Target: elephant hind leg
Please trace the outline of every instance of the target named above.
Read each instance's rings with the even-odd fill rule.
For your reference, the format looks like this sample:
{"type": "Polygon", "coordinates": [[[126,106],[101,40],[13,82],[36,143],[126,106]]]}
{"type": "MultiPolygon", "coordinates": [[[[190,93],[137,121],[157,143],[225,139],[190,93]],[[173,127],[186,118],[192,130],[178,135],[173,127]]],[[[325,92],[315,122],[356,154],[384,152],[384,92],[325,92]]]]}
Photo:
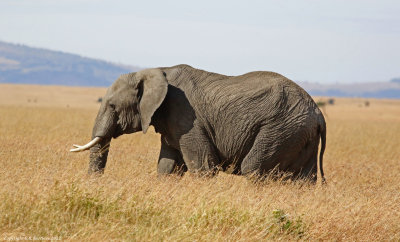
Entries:
{"type": "Polygon", "coordinates": [[[287,142],[286,145],[282,145],[283,137],[278,137],[275,139],[270,139],[271,135],[267,131],[260,130],[251,149],[243,160],[241,166],[241,174],[246,175],[255,174],[263,176],[268,174],[275,178],[281,177],[282,175],[290,179],[302,179],[309,180],[312,182],[316,182],[317,168],[318,139],[312,139],[304,144],[300,137],[304,137],[304,135],[301,131],[295,134],[290,138],[295,142],[287,142]]]}
{"type": "Polygon", "coordinates": [[[254,141],[253,145],[247,154],[242,161],[240,167],[240,174],[245,176],[252,175],[262,175],[266,172],[263,171],[270,171],[274,169],[278,164],[274,158],[277,155],[274,151],[274,146],[276,146],[272,140],[268,138],[269,134],[261,129],[254,141]]]}
{"type": "Polygon", "coordinates": [[[300,152],[297,158],[288,169],[293,172],[293,178],[298,179],[310,181],[311,183],[315,183],[317,180],[317,173],[318,151],[318,145],[319,143],[317,138],[306,143],[300,152]]]}

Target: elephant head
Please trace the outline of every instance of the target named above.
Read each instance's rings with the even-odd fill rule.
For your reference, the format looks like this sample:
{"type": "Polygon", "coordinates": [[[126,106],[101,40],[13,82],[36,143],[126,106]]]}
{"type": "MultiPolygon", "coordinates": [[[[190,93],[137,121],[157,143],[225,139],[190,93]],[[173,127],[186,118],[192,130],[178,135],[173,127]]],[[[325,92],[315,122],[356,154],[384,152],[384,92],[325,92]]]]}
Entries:
{"type": "Polygon", "coordinates": [[[135,73],[131,73],[122,75],[111,85],[102,101],[92,132],[92,141],[83,146],[73,145],[77,148],[69,150],[73,153],[90,149],[90,156],[89,173],[97,172],[98,173],[103,173],[107,160],[109,145],[112,138],[116,138],[123,134],[127,134],[139,131],[146,133],[151,123],[152,116],[162,103],[166,96],[168,88],[168,83],[163,72],[159,69],[147,69],[135,73]]]}

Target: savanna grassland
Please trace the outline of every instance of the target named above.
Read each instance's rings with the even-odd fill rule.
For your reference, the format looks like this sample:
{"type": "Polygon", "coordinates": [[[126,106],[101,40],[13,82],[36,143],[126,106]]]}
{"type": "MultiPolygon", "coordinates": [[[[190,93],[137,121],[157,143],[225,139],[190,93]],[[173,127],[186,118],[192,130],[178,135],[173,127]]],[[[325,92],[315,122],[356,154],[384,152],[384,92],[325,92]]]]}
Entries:
{"type": "Polygon", "coordinates": [[[84,144],[90,140],[92,126],[99,106],[96,99],[105,93],[105,88],[75,88],[67,87],[0,84],[0,239],[29,238],[102,241],[107,240],[168,241],[194,241],[324,240],[339,241],[400,241],[400,100],[369,100],[369,106],[365,105],[365,99],[336,99],[335,105],[325,105],[328,134],[324,165],[328,186],[273,181],[256,183],[243,177],[221,173],[213,178],[201,178],[188,174],[181,178],[174,176],[163,178],[157,177],[156,166],[160,146],[159,135],[152,131],[145,135],[139,133],[120,137],[112,142],[105,174],[100,177],[89,177],[87,173],[89,153],[68,153],[73,143],[84,144]]]}

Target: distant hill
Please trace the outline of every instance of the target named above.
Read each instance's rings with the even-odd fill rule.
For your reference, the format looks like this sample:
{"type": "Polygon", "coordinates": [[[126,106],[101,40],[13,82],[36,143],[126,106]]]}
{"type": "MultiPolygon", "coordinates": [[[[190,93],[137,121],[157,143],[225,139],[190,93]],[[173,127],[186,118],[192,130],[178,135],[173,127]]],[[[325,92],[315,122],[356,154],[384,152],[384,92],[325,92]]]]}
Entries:
{"type": "Polygon", "coordinates": [[[393,82],[400,83],[400,77],[398,78],[394,78],[390,81],[393,82]]]}
{"type": "Polygon", "coordinates": [[[137,71],[141,68],[134,66],[128,66],[120,65],[100,60],[82,57],[78,55],[38,48],[34,48],[23,45],[12,44],[0,41],[0,83],[18,83],[33,84],[56,85],[81,86],[109,86],[120,74],[137,71]]]}
{"type": "Polygon", "coordinates": [[[310,95],[315,96],[320,96],[343,97],[353,97],[376,98],[400,98],[400,81],[393,81],[397,79],[394,79],[389,82],[363,83],[341,84],[334,84],[324,85],[313,83],[303,82],[299,82],[299,85],[303,87],[310,95]]]}
{"type": "MultiPolygon", "coordinates": [[[[38,48],[34,48],[23,45],[12,44],[0,41],[0,83],[21,83],[32,84],[55,85],[80,86],[109,86],[120,74],[137,71],[142,68],[135,66],[128,66],[116,64],[105,61],[82,57],[78,55],[38,48]]],[[[334,84],[324,85],[315,83],[303,82],[298,82],[304,89],[314,96],[349,97],[382,98],[400,98],[400,78],[394,78],[387,82],[348,84],[334,84]]]]}

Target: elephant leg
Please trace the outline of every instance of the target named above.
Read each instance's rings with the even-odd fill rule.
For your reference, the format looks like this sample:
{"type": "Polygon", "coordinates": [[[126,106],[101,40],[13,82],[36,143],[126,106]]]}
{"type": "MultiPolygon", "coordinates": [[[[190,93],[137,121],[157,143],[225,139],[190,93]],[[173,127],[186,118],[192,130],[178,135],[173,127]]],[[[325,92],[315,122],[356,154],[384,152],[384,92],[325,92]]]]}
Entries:
{"type": "Polygon", "coordinates": [[[282,164],[279,163],[278,155],[276,148],[279,145],[275,143],[280,139],[271,138],[271,134],[269,133],[267,128],[260,130],[255,139],[251,148],[242,161],[240,167],[240,171],[241,175],[249,176],[254,175],[263,175],[267,172],[282,168],[282,164]]]}
{"type": "Polygon", "coordinates": [[[157,170],[159,175],[165,175],[175,173],[181,175],[187,170],[180,153],[179,151],[171,147],[166,143],[164,138],[162,136],[161,141],[161,147],[160,154],[158,162],[157,170]]]}
{"type": "Polygon", "coordinates": [[[181,137],[180,142],[180,146],[183,158],[186,165],[189,171],[193,173],[197,173],[203,175],[209,175],[214,176],[218,171],[219,159],[217,155],[216,150],[213,144],[208,137],[200,127],[195,127],[186,134],[181,137]]]}
{"type": "Polygon", "coordinates": [[[293,177],[310,181],[311,183],[315,183],[317,180],[317,171],[318,153],[319,137],[317,137],[313,140],[308,142],[303,148],[301,152],[300,152],[297,160],[289,169],[294,171],[294,175],[293,177]]]}
{"type": "Polygon", "coordinates": [[[243,160],[241,166],[241,173],[244,175],[252,175],[250,174],[264,175],[270,172],[274,172],[272,177],[280,177],[280,172],[285,170],[287,178],[294,179],[306,179],[312,182],[316,181],[317,167],[318,142],[310,141],[302,145],[302,139],[300,138],[305,136],[303,132],[299,132],[294,135],[291,140],[294,142],[279,143],[284,137],[277,137],[272,139],[270,134],[266,131],[260,130],[260,131],[255,140],[253,146],[243,160]]]}
{"type": "Polygon", "coordinates": [[[298,178],[303,179],[309,181],[314,184],[316,183],[317,179],[317,153],[315,156],[310,158],[307,163],[305,167],[301,170],[298,176],[298,178]]]}

